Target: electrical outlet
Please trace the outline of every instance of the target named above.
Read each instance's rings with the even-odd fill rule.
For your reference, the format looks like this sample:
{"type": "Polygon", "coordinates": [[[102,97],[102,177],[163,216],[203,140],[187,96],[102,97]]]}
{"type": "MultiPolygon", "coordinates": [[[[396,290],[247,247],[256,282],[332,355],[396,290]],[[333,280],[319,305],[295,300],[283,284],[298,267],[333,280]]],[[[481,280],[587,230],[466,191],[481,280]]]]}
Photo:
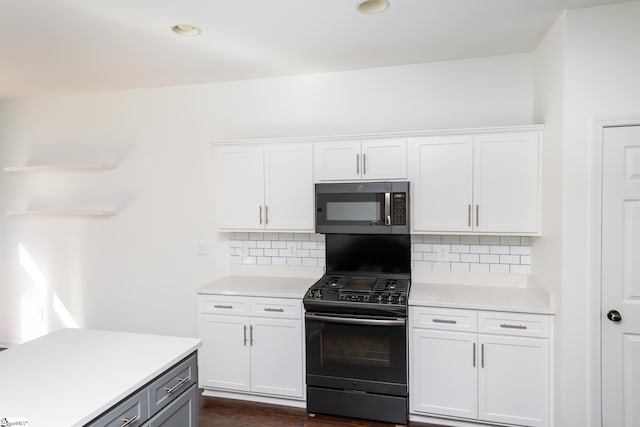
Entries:
{"type": "Polygon", "coordinates": [[[207,242],[199,242],[197,243],[196,254],[199,255],[209,255],[210,249],[209,243],[207,242]]]}
{"type": "Polygon", "coordinates": [[[436,247],[436,255],[437,261],[448,261],[449,257],[449,247],[445,245],[440,246],[436,247]]]}
{"type": "Polygon", "coordinates": [[[297,252],[297,249],[296,242],[290,241],[292,242],[287,242],[287,255],[290,256],[295,256],[297,252]]]}

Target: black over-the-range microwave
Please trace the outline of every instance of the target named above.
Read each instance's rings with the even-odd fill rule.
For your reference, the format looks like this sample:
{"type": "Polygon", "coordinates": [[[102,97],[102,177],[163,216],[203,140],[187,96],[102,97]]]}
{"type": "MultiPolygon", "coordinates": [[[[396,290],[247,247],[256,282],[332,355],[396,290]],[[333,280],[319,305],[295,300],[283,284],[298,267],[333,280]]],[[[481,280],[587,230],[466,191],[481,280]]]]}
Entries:
{"type": "Polygon", "coordinates": [[[316,184],[315,188],[316,214],[316,232],[327,234],[335,233],[346,234],[409,234],[409,182],[367,182],[345,183],[328,183],[316,184]]]}

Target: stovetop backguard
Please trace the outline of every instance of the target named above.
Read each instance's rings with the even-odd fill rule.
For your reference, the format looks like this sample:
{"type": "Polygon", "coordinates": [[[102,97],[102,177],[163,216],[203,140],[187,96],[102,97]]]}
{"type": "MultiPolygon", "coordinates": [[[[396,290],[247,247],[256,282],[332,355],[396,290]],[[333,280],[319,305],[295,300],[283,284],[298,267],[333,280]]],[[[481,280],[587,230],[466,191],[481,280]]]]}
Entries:
{"type": "Polygon", "coordinates": [[[388,276],[397,275],[410,278],[411,266],[411,248],[410,235],[362,235],[340,234],[326,234],[326,275],[339,274],[388,276]]]}

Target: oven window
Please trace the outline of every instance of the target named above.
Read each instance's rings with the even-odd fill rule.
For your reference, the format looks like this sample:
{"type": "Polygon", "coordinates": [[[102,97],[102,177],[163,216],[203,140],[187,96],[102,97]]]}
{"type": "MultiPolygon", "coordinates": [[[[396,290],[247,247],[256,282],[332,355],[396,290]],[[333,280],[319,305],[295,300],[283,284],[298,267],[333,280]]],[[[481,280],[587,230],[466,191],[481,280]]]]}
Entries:
{"type": "Polygon", "coordinates": [[[350,202],[344,201],[328,201],[326,204],[326,221],[380,221],[381,206],[379,202],[375,201],[350,202]]]}
{"type": "Polygon", "coordinates": [[[380,367],[389,368],[391,361],[391,343],[389,337],[353,336],[335,332],[326,331],[322,336],[322,364],[326,363],[347,366],[372,367],[380,367]]]}

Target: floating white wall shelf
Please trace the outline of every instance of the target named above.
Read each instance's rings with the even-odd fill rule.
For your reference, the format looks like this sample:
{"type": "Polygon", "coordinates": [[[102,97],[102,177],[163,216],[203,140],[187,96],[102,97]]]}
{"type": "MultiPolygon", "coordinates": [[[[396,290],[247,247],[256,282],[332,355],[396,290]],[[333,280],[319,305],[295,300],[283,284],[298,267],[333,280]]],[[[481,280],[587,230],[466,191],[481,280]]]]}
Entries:
{"type": "Polygon", "coordinates": [[[8,173],[35,172],[44,171],[42,172],[69,171],[71,172],[76,171],[93,171],[110,170],[115,168],[115,165],[106,163],[80,163],[78,164],[45,164],[35,165],[13,166],[8,166],[4,168],[4,171],[8,173]]]}
{"type": "Polygon", "coordinates": [[[114,216],[119,212],[115,210],[81,209],[42,209],[39,210],[6,211],[6,216],[37,216],[41,217],[46,216],[63,216],[86,217],[109,217],[114,216]]]}

